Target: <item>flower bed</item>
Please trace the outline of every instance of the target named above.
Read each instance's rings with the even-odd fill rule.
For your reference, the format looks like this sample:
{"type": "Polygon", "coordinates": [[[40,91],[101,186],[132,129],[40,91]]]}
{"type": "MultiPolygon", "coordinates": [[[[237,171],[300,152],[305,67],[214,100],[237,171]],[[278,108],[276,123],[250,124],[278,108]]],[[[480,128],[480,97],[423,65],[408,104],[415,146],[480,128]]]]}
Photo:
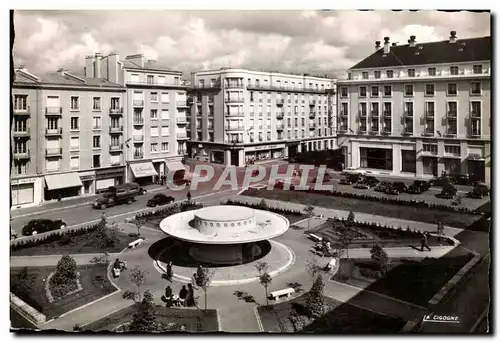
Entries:
{"type": "Polygon", "coordinates": [[[81,274],[77,271],[77,278],[65,284],[58,284],[53,281],[53,277],[55,272],[49,274],[45,283],[45,289],[47,298],[50,303],[53,303],[54,301],[70,295],[74,294],[83,290],[79,279],[81,274]]]}

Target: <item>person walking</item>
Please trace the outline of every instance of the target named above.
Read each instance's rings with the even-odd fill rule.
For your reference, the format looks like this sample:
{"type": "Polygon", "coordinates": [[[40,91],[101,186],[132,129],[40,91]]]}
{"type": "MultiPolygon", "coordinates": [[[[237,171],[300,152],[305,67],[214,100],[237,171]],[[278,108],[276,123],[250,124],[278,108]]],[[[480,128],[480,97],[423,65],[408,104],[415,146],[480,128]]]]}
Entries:
{"type": "Polygon", "coordinates": [[[183,285],[179,293],[179,299],[183,305],[185,303],[188,292],[185,285],[183,285]]]}
{"type": "Polygon", "coordinates": [[[172,281],[173,273],[172,267],[172,263],[173,262],[169,261],[166,266],[166,276],[167,280],[172,281]]]}
{"type": "Polygon", "coordinates": [[[427,233],[423,233],[421,239],[421,251],[424,251],[424,247],[428,249],[428,251],[431,251],[431,249],[428,245],[428,242],[427,233]]]}
{"type": "Polygon", "coordinates": [[[188,284],[188,287],[186,299],[186,306],[189,307],[194,306],[194,290],[192,285],[190,284],[188,284]]]}
{"type": "Polygon", "coordinates": [[[188,191],[187,196],[188,201],[190,202],[191,200],[191,195],[190,191],[188,191]]]}

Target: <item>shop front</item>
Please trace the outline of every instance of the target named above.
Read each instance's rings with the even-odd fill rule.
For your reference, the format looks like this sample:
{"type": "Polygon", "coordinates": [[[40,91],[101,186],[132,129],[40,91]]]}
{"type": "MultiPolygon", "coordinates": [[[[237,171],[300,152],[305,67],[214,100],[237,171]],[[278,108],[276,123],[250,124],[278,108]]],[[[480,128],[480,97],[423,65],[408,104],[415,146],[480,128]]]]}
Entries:
{"type": "Polygon", "coordinates": [[[245,160],[247,163],[252,160],[259,161],[284,158],[285,154],[285,144],[276,144],[272,145],[250,146],[245,147],[244,152],[245,150],[245,160]]]}
{"type": "MultiPolygon", "coordinates": [[[[479,181],[483,182],[487,181],[486,172],[485,150],[485,146],[479,145],[477,146],[468,146],[467,150],[468,154],[467,159],[467,166],[468,174],[473,177],[479,181]]],[[[489,182],[489,176],[488,179],[489,182]]]]}
{"type": "Polygon", "coordinates": [[[176,180],[183,179],[185,175],[186,170],[185,166],[181,161],[177,161],[173,160],[174,161],[168,161],[165,163],[166,167],[166,172],[170,174],[171,173],[173,173],[173,178],[171,179],[176,180]]]}
{"type": "Polygon", "coordinates": [[[123,183],[124,177],[125,167],[121,167],[117,168],[105,169],[95,170],[95,189],[96,193],[100,193],[106,190],[111,186],[119,185],[123,183]]]}
{"type": "Polygon", "coordinates": [[[422,158],[423,174],[426,175],[433,176],[437,176],[438,171],[438,160],[437,156],[423,156],[422,158]]]}
{"type": "Polygon", "coordinates": [[[18,179],[14,179],[10,181],[11,189],[11,207],[15,208],[19,208],[39,204],[42,200],[42,196],[41,191],[42,186],[43,178],[37,177],[32,177],[30,178],[18,179]]]}
{"type": "Polygon", "coordinates": [[[403,172],[412,173],[416,173],[416,151],[414,150],[401,150],[401,171],[403,172]]]}
{"type": "Polygon", "coordinates": [[[165,176],[166,176],[165,163],[165,159],[153,159],[152,162],[155,170],[158,174],[158,176],[154,178],[156,182],[161,181],[161,178],[165,176]]]}
{"type": "Polygon", "coordinates": [[[443,157],[444,169],[447,175],[460,175],[461,168],[461,164],[460,157],[443,157]]]}
{"type": "Polygon", "coordinates": [[[69,173],[49,175],[44,176],[46,185],[45,189],[44,198],[46,200],[58,200],[64,198],[79,196],[81,193],[81,189],[83,184],[77,172],[69,173]]]}
{"type": "Polygon", "coordinates": [[[154,183],[154,177],[158,177],[158,173],[155,169],[152,162],[150,161],[148,162],[144,162],[132,164],[129,164],[129,166],[133,176],[133,181],[141,185],[146,185],[154,183]]]}
{"type": "Polygon", "coordinates": [[[363,168],[373,169],[388,170],[393,171],[393,149],[360,147],[359,149],[360,153],[360,167],[363,168]]]}
{"type": "Polygon", "coordinates": [[[213,150],[211,151],[211,155],[210,162],[213,163],[219,164],[223,164],[225,163],[225,159],[224,154],[225,154],[223,150],[213,150]]]}

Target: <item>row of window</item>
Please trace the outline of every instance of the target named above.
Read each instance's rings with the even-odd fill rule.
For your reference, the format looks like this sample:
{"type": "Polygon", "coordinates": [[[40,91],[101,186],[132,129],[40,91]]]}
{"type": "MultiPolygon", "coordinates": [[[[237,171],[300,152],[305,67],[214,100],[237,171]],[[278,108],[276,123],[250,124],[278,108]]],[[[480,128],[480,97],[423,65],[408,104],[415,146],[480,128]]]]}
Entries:
{"type": "MultiPolygon", "coordinates": [[[[275,80],[275,85],[271,85],[272,87],[288,89],[290,85],[291,89],[302,89],[302,82],[298,82],[290,81],[290,83],[287,81],[275,80]]],[[[227,77],[224,82],[225,86],[229,88],[240,88],[244,87],[244,78],[227,77]]],[[[247,86],[251,87],[253,85],[257,87],[263,86],[266,87],[270,87],[268,79],[264,79],[262,85],[260,79],[254,79],[252,83],[252,78],[247,78],[247,86]]],[[[324,90],[326,85],[310,82],[309,82],[309,89],[324,90]]],[[[198,79],[198,85],[201,89],[205,87],[205,79],[198,79]]],[[[217,84],[216,78],[212,78],[209,82],[210,86],[213,87],[217,84]]],[[[306,86],[306,84],[303,85],[306,86]]]]}
{"type": "MultiPolygon", "coordinates": [[[[146,83],[149,84],[166,84],[166,77],[164,76],[147,75],[146,78],[146,83]]],[[[130,74],[130,82],[136,83],[140,83],[140,75],[138,74],[130,74]]],[[[181,77],[175,76],[174,77],[174,85],[181,85],[181,77]]]]}
{"type": "MultiPolygon", "coordinates": [[[[444,145],[444,152],[447,154],[453,155],[460,156],[461,152],[461,146],[459,145],[444,145]]],[[[436,144],[432,144],[426,143],[428,144],[423,144],[423,152],[435,154],[439,153],[438,152],[438,145],[436,144]]]]}
{"type": "MultiPolygon", "coordinates": [[[[459,66],[449,66],[449,75],[459,75],[460,71],[459,66]]],[[[473,65],[473,74],[483,74],[483,65],[473,65]]],[[[437,69],[434,67],[429,67],[427,70],[427,76],[437,76],[437,69]]],[[[416,77],[416,68],[410,68],[406,70],[408,77],[416,77]]],[[[385,78],[394,78],[394,70],[385,70],[385,78]]],[[[376,70],[372,72],[375,79],[380,79],[382,74],[382,70],[376,70]]],[[[370,72],[366,71],[362,73],[362,79],[369,79],[369,73],[370,72]]],[[[350,73],[348,78],[351,79],[350,73]]]]}
{"type": "MultiPolygon", "coordinates": [[[[481,82],[471,82],[470,89],[470,95],[481,95],[482,91],[482,86],[481,82]]],[[[447,83],[447,96],[456,96],[458,92],[457,83],[447,83]]],[[[435,96],[435,84],[425,84],[425,96],[435,96]]],[[[380,90],[381,86],[372,86],[369,88],[370,92],[370,97],[379,97],[381,92],[380,90]]],[[[414,96],[414,85],[404,85],[404,96],[414,96]]],[[[392,86],[388,85],[382,87],[382,94],[384,97],[388,97],[392,96],[392,86]]],[[[368,97],[368,86],[359,86],[359,98],[368,97]]],[[[340,98],[346,98],[349,96],[349,92],[348,87],[341,87],[340,98]]]]}

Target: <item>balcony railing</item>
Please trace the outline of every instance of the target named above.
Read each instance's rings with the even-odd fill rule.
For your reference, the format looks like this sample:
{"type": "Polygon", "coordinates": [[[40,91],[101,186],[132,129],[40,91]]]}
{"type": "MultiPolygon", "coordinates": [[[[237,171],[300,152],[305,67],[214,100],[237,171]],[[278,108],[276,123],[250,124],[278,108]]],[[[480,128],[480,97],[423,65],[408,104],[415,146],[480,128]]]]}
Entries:
{"type": "Polygon", "coordinates": [[[29,127],[24,130],[20,131],[14,131],[13,134],[14,137],[29,137],[30,135],[30,129],[29,127]]]}
{"type": "Polygon", "coordinates": [[[405,118],[409,118],[407,119],[413,118],[413,111],[404,111],[403,116],[405,118]]]}
{"type": "Polygon", "coordinates": [[[46,156],[61,156],[62,154],[62,147],[58,147],[60,148],[46,148],[45,153],[46,156]]]}
{"type": "Polygon", "coordinates": [[[446,117],[449,118],[457,118],[457,112],[455,111],[448,111],[446,117]]]}
{"type": "Polygon", "coordinates": [[[25,116],[30,116],[30,106],[26,106],[26,108],[14,108],[14,115],[25,116]]]}
{"type": "Polygon", "coordinates": [[[123,132],[123,126],[110,126],[109,128],[109,132],[111,133],[115,133],[120,134],[123,132]]]}
{"type": "Polygon", "coordinates": [[[277,124],[276,126],[276,130],[279,131],[283,131],[284,129],[284,124],[277,124]]]}
{"type": "Polygon", "coordinates": [[[372,111],[371,113],[371,117],[374,118],[378,118],[379,116],[379,112],[377,111],[372,111]]]}
{"type": "Polygon", "coordinates": [[[434,111],[426,111],[425,113],[425,117],[428,118],[434,118],[434,111]]]}
{"type": "Polygon", "coordinates": [[[434,156],[438,155],[437,151],[437,147],[436,150],[429,151],[423,150],[422,153],[423,155],[427,155],[434,156]]]}
{"type": "Polygon", "coordinates": [[[136,107],[143,107],[144,105],[144,100],[133,100],[133,106],[136,107]]]}
{"type": "Polygon", "coordinates": [[[134,117],[133,122],[134,125],[143,125],[144,123],[144,118],[142,117],[134,117]]]}
{"type": "Polygon", "coordinates": [[[136,142],[144,142],[144,135],[133,135],[133,141],[136,142]]]}
{"type": "Polygon", "coordinates": [[[452,129],[451,128],[447,128],[445,132],[445,135],[448,136],[453,136],[457,135],[457,130],[456,128],[452,129]]]}
{"type": "Polygon", "coordinates": [[[280,112],[276,114],[276,118],[279,120],[283,119],[284,117],[284,113],[280,112]]]}
{"type": "Polygon", "coordinates": [[[245,115],[245,113],[243,112],[236,112],[230,113],[232,112],[227,112],[226,116],[233,117],[244,117],[245,115]]]}
{"type": "Polygon", "coordinates": [[[250,90],[267,90],[276,91],[293,92],[316,93],[326,93],[332,89],[324,89],[315,88],[301,87],[295,86],[297,87],[281,86],[275,86],[264,84],[248,84],[247,89],[250,90]]]}
{"type": "Polygon", "coordinates": [[[14,151],[13,155],[15,159],[30,159],[30,151],[31,150],[27,149],[24,151],[14,151]]]}
{"type": "Polygon", "coordinates": [[[62,127],[58,127],[60,128],[52,129],[46,128],[45,136],[57,136],[62,135],[62,127]]]}
{"type": "Polygon", "coordinates": [[[383,114],[384,117],[389,117],[389,119],[392,115],[392,112],[390,111],[384,111],[383,114]]]}
{"type": "Polygon", "coordinates": [[[310,112],[309,114],[309,118],[312,119],[316,117],[316,112],[310,112]]]}
{"type": "Polygon", "coordinates": [[[109,114],[112,115],[123,115],[123,107],[118,107],[120,108],[114,107],[110,107],[109,110],[109,114]]]}
{"type": "Polygon", "coordinates": [[[225,130],[230,131],[243,131],[244,129],[244,125],[225,125],[225,130]]]}
{"type": "Polygon", "coordinates": [[[283,99],[277,99],[276,102],[277,105],[280,106],[284,105],[285,100],[283,99]]]}
{"type": "Polygon", "coordinates": [[[358,131],[360,133],[366,133],[367,129],[367,126],[365,125],[360,125],[358,131]]]}
{"type": "Polygon", "coordinates": [[[209,96],[207,99],[207,101],[209,104],[213,104],[214,100],[214,98],[209,96]]]}
{"type": "Polygon", "coordinates": [[[470,129],[470,136],[477,137],[481,136],[481,132],[480,129],[470,129]]]}
{"type": "Polygon", "coordinates": [[[429,127],[425,127],[423,132],[422,135],[427,136],[433,136],[434,134],[434,129],[429,127]]]}
{"type": "Polygon", "coordinates": [[[186,117],[178,117],[176,118],[176,122],[178,125],[182,125],[187,124],[187,122],[186,117]]]}
{"type": "Polygon", "coordinates": [[[229,103],[243,103],[244,101],[244,99],[242,98],[226,98],[225,101],[229,103]]]}
{"type": "Polygon", "coordinates": [[[176,136],[178,140],[183,140],[188,139],[188,137],[186,133],[177,133],[176,136]]]}
{"type": "MultiPolygon", "coordinates": [[[[239,143],[243,143],[243,139],[232,139],[227,142],[229,143],[235,144],[239,143]]],[[[260,141],[262,141],[261,139],[260,141]]]]}
{"type": "Polygon", "coordinates": [[[177,107],[188,107],[187,101],[177,101],[176,104],[177,107]]]}
{"type": "Polygon", "coordinates": [[[45,107],[45,114],[48,115],[52,115],[61,116],[62,114],[62,107],[45,107]]]}
{"type": "Polygon", "coordinates": [[[309,102],[309,106],[316,106],[317,102],[317,100],[310,100],[309,102]]]}
{"type": "Polygon", "coordinates": [[[144,157],[144,152],[134,152],[134,156],[133,154],[134,159],[143,159],[144,157]]]}
{"type": "Polygon", "coordinates": [[[123,149],[123,144],[110,144],[109,146],[109,150],[112,151],[122,151],[123,149]]]}
{"type": "Polygon", "coordinates": [[[370,129],[370,133],[374,133],[374,134],[379,132],[379,126],[372,125],[370,129]]]}
{"type": "Polygon", "coordinates": [[[382,133],[385,134],[390,134],[391,132],[391,127],[385,127],[382,129],[382,133]]]}
{"type": "Polygon", "coordinates": [[[211,89],[216,90],[221,88],[221,82],[213,82],[215,83],[205,84],[199,84],[192,87],[195,89],[202,89],[209,90],[211,89]]]}

